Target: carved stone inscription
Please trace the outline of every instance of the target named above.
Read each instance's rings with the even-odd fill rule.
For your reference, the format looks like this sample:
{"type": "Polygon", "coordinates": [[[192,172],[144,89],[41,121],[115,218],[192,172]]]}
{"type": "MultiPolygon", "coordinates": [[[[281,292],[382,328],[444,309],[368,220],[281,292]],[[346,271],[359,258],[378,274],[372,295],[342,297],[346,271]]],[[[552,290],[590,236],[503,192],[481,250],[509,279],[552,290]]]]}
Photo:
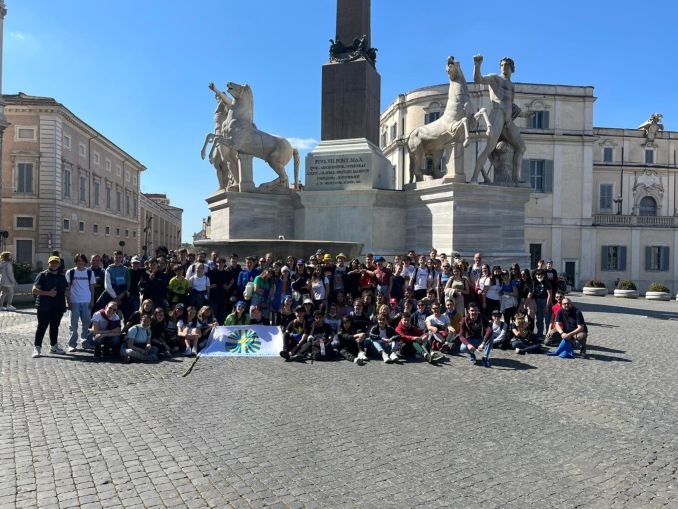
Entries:
{"type": "Polygon", "coordinates": [[[369,155],[352,154],[334,156],[330,155],[314,157],[307,166],[306,177],[306,189],[311,190],[335,190],[360,187],[372,187],[369,155]]]}

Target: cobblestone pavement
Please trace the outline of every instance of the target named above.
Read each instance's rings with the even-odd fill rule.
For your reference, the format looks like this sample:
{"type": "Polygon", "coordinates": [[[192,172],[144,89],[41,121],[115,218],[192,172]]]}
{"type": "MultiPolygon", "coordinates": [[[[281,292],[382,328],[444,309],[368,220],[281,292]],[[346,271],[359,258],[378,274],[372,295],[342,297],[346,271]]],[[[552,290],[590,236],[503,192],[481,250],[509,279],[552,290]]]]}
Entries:
{"type": "Polygon", "coordinates": [[[674,361],[678,355],[678,304],[574,296],[591,325],[590,360],[567,360],[497,351],[491,369],[471,365],[465,358],[453,357],[440,368],[421,363],[388,366],[374,360],[362,368],[344,361],[301,365],[274,359],[201,359],[187,378],[180,377],[189,362],[181,358],[155,365],[96,363],[88,353],[30,359],[35,318],[31,311],[0,314],[0,507],[376,507],[639,507],[678,507],[678,380],[674,361]]]}

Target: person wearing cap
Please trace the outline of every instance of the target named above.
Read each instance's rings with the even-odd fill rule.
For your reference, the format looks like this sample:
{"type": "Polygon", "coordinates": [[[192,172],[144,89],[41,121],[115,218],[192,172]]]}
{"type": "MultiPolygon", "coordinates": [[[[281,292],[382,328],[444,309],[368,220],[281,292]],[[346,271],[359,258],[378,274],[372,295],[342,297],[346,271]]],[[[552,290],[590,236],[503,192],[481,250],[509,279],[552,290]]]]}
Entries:
{"type": "Polygon", "coordinates": [[[503,321],[502,320],[502,312],[499,310],[494,310],[491,315],[491,319],[492,333],[488,345],[504,349],[507,349],[510,344],[508,330],[508,323],[503,321]]]}
{"type": "Polygon", "coordinates": [[[226,326],[237,325],[250,325],[250,316],[246,312],[246,302],[242,300],[236,302],[235,307],[233,312],[226,317],[225,324],[226,326]]]}
{"type": "Polygon", "coordinates": [[[393,284],[393,271],[385,266],[385,258],[382,256],[377,256],[374,260],[376,266],[373,272],[368,270],[367,271],[374,279],[376,282],[376,290],[384,296],[386,301],[390,300],[391,292],[393,284]]]}
{"type": "Polygon", "coordinates": [[[309,330],[313,323],[313,319],[314,305],[312,300],[309,296],[305,296],[302,302],[302,306],[304,310],[305,314],[305,318],[307,323],[309,330]]]}
{"type": "Polygon", "coordinates": [[[59,273],[61,259],[54,255],[48,258],[48,269],[40,273],[35,280],[32,290],[32,294],[37,297],[36,302],[38,324],[35,335],[33,358],[40,357],[43,339],[48,327],[50,338],[50,352],[56,354],[65,354],[64,350],[58,345],[58,332],[60,323],[66,308],[66,299],[67,281],[63,274],[59,273]]]}
{"type": "Polygon", "coordinates": [[[65,275],[68,286],[66,293],[66,299],[67,307],[70,311],[70,337],[67,350],[70,353],[75,352],[78,344],[78,324],[80,321],[82,325],[81,336],[81,340],[85,340],[87,336],[90,324],[94,302],[94,287],[96,280],[92,271],[86,267],[87,261],[87,256],[83,254],[79,253],[74,256],[75,267],[67,271],[65,275]]]}

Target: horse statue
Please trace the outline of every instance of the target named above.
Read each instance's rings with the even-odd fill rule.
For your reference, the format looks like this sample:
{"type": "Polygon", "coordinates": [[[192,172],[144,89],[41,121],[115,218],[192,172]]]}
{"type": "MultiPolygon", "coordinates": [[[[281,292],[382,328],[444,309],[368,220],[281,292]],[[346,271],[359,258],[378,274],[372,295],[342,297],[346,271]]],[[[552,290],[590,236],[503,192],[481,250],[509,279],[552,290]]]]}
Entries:
{"type": "MultiPolygon", "coordinates": [[[[229,191],[239,191],[241,179],[240,171],[240,164],[237,151],[225,144],[220,144],[210,151],[209,162],[215,167],[220,188],[229,191]]],[[[214,114],[215,130],[206,136],[201,152],[201,157],[204,161],[207,145],[214,142],[215,138],[220,136],[232,104],[232,102],[225,93],[217,89],[213,82],[207,86],[215,93],[215,97],[217,101],[217,107],[214,114]]]]}
{"type": "Polygon", "coordinates": [[[459,62],[450,56],[447,61],[446,71],[449,78],[448,100],[442,116],[430,123],[416,128],[409,134],[407,144],[410,157],[410,182],[422,180],[424,174],[422,167],[426,154],[436,154],[438,162],[442,159],[446,146],[453,143],[463,143],[463,147],[467,147],[470,139],[470,132],[476,130],[479,125],[479,119],[483,118],[489,133],[490,123],[486,109],[482,108],[476,112],[471,100],[466,81],[459,62]]]}
{"type": "Polygon", "coordinates": [[[299,171],[300,157],[298,151],[286,139],[272,135],[257,129],[253,121],[253,95],[249,85],[230,82],[227,85],[227,91],[233,98],[226,120],[222,125],[221,134],[211,137],[214,143],[210,154],[210,158],[218,146],[225,145],[240,154],[247,154],[265,160],[278,175],[278,178],[259,187],[259,191],[268,192],[289,189],[289,180],[285,171],[285,165],[294,158],[294,188],[299,190],[299,171]]]}
{"type": "Polygon", "coordinates": [[[659,113],[653,113],[648,120],[639,126],[638,129],[643,130],[645,135],[649,142],[654,142],[656,136],[659,131],[663,131],[665,126],[661,123],[663,115],[659,113]]]}

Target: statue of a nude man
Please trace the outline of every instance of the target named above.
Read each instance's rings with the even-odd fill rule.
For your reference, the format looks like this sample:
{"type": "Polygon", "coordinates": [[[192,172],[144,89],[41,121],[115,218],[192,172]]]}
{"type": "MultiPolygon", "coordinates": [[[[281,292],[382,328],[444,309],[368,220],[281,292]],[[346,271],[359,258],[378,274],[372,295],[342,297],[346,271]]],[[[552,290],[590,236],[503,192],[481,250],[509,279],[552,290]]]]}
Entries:
{"type": "Polygon", "coordinates": [[[512,163],[512,183],[518,183],[523,156],[526,149],[518,128],[512,121],[520,114],[520,110],[514,103],[514,86],[510,78],[515,69],[515,64],[511,58],[505,57],[500,62],[501,74],[482,75],[480,69],[483,59],[482,55],[474,55],[474,83],[488,84],[492,108],[489,113],[490,125],[487,144],[477,160],[471,182],[477,182],[481,172],[487,182],[489,180],[484,170],[484,166],[489,155],[495,148],[499,140],[500,136],[513,147],[514,151],[512,163]]]}

